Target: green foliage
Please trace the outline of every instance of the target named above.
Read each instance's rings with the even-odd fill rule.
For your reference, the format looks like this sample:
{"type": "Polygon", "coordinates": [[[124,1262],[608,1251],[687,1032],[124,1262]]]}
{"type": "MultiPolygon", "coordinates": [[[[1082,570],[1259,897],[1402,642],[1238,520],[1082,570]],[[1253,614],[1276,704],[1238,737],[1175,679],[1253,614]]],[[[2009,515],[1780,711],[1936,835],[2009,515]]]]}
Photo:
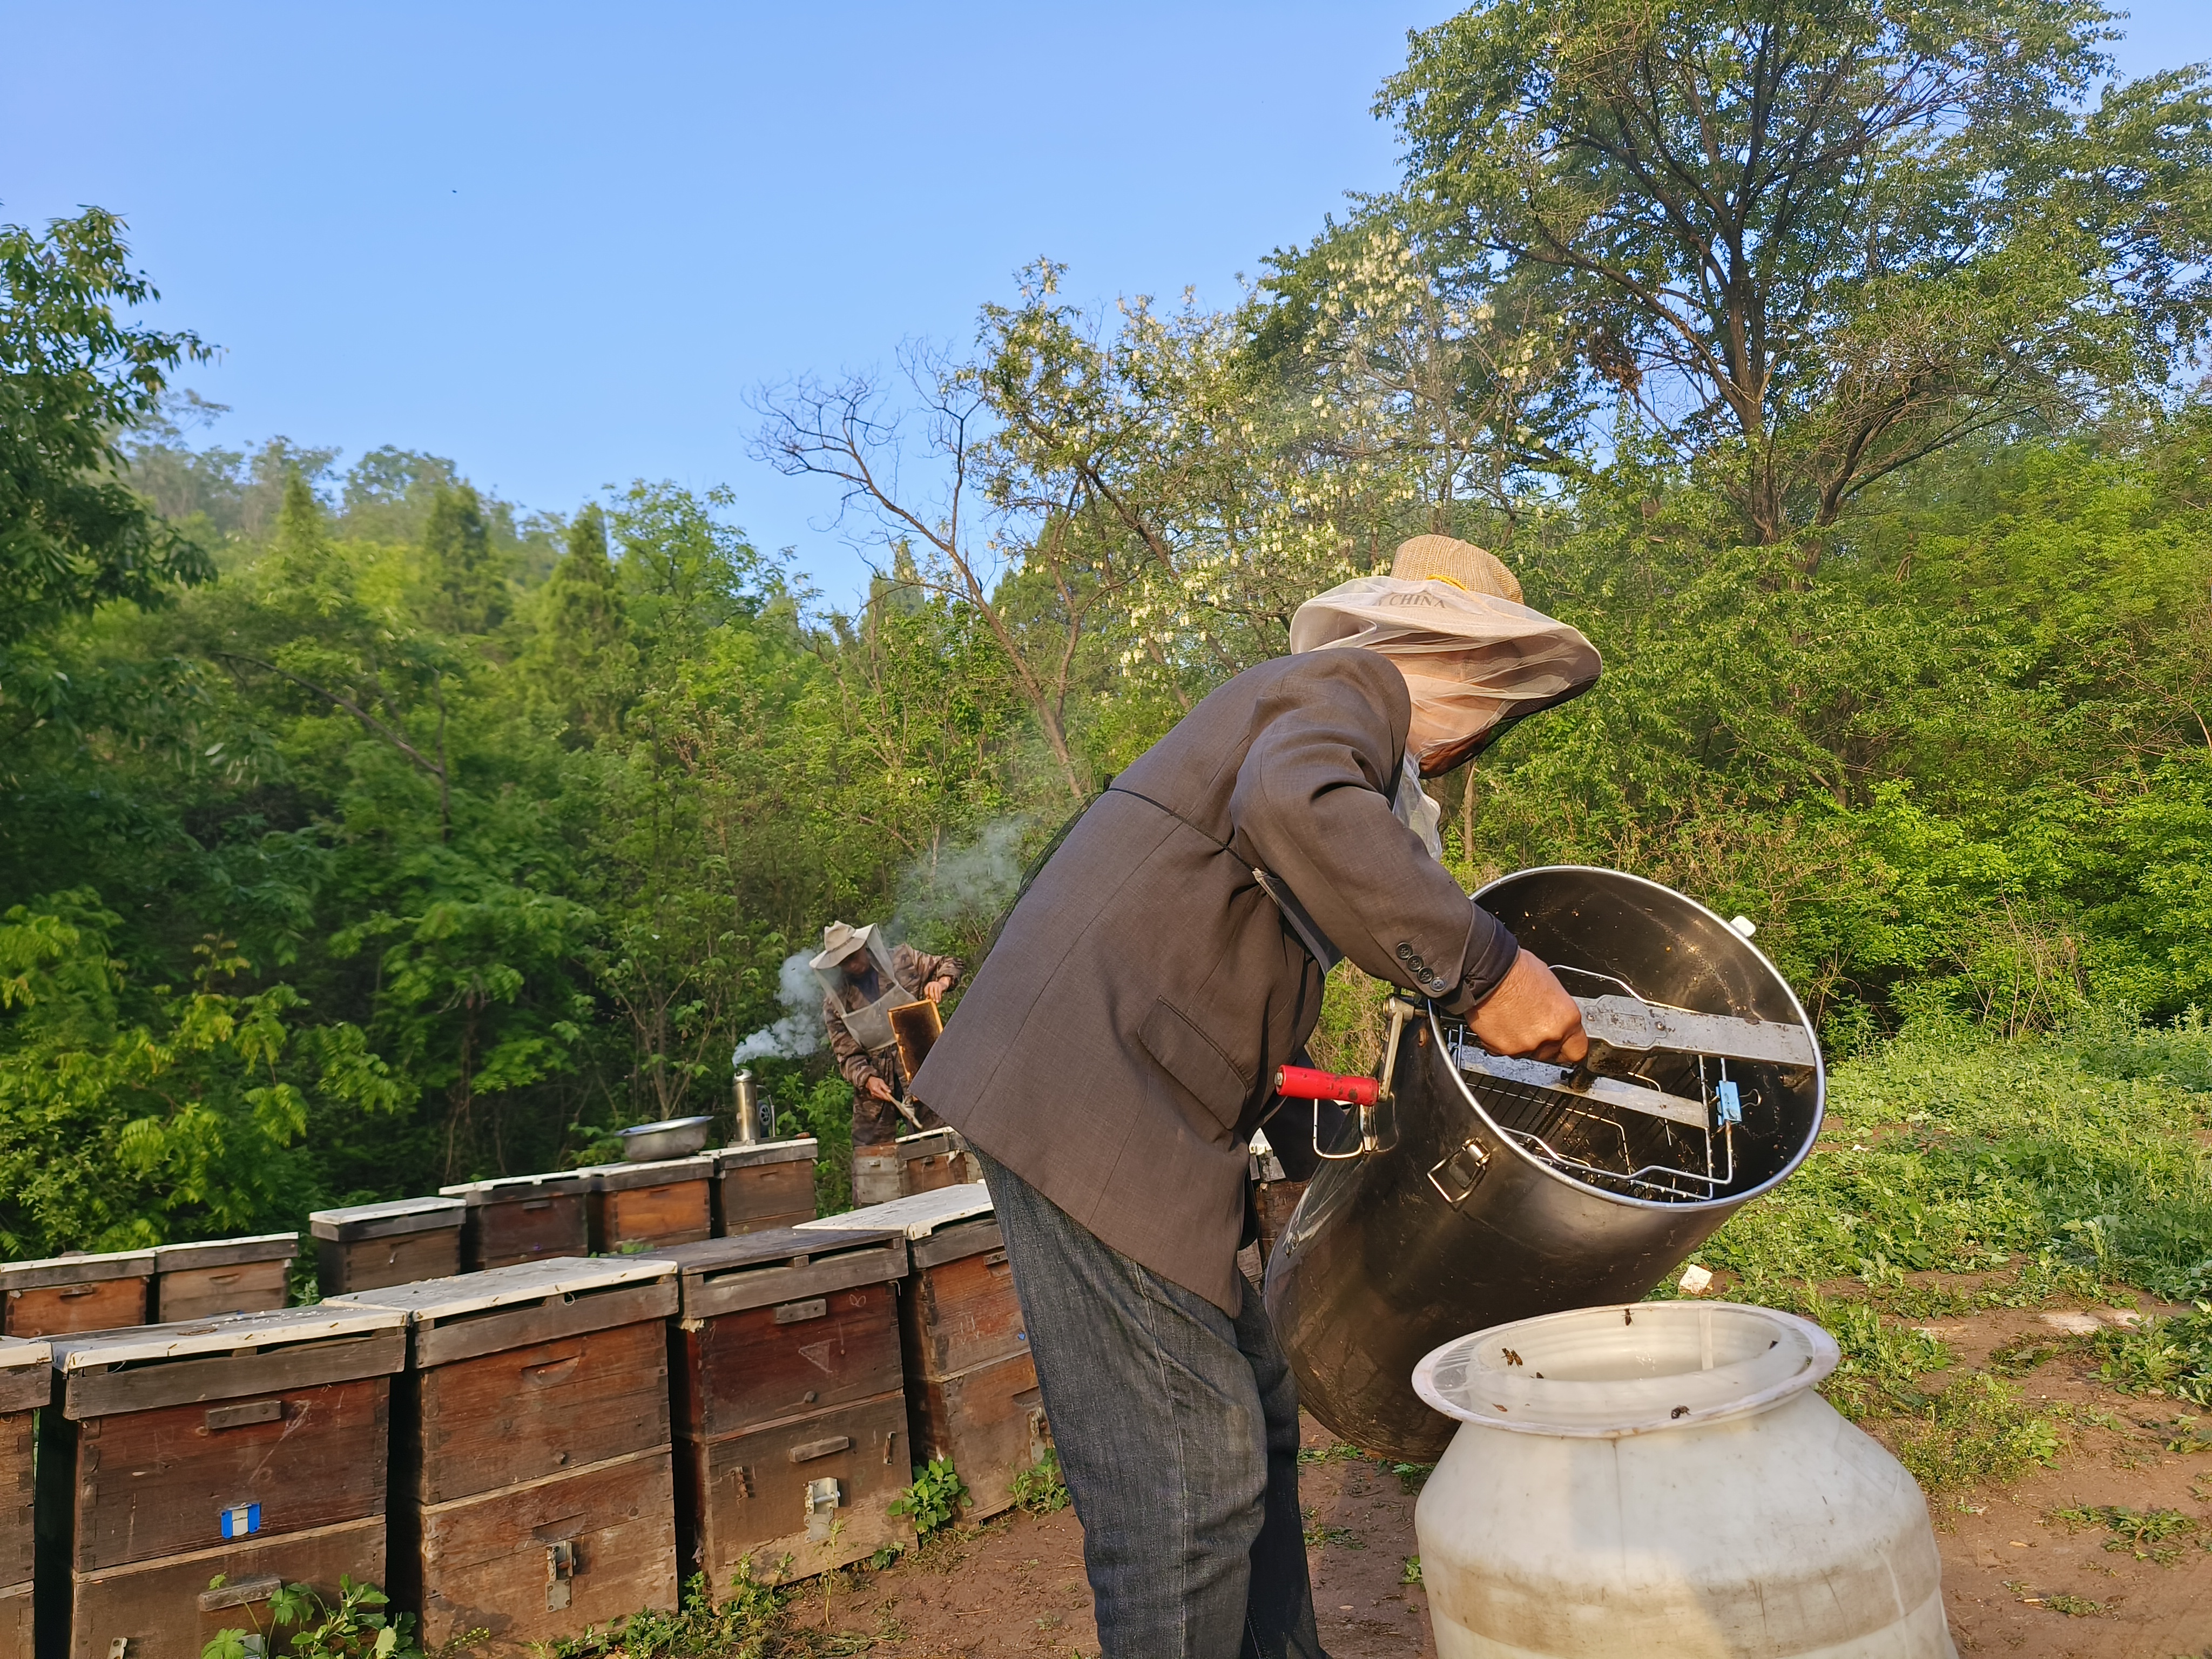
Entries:
{"type": "Polygon", "coordinates": [[[1832,1072],[1829,1120],[1813,1156],[1787,1186],[1734,1218],[1701,1254],[1704,1261],[1744,1275],[1747,1297],[1788,1296],[1788,1284],[1932,1268],[1974,1271],[2066,1263],[2176,1297],[2203,1295],[2212,1279],[2212,1173],[2197,1138],[2212,1117],[2212,1097],[2174,1086],[2166,1073],[2194,1074],[2197,1026],[2125,1032],[2108,1018],[2075,1033],[2008,1042],[1955,1023],[1921,1027],[1832,1072]]]}
{"type": "Polygon", "coordinates": [[[1030,1513],[1039,1516],[1054,1513],[1068,1506],[1071,1498],[1061,1472],[1057,1448],[1047,1448],[1038,1463],[1016,1473],[1011,1484],[1014,1504],[1030,1513]]]}
{"type": "Polygon", "coordinates": [[[2130,1328],[2099,1331],[2093,1340],[2103,1380],[2125,1393],[2170,1397],[2212,1407],[2212,1304],[2200,1299],[2191,1311],[2172,1318],[2150,1318],[2130,1328]]]}
{"type": "MultiPolygon", "coordinates": [[[[389,1599],[374,1585],[356,1583],[341,1576],[339,1601],[334,1607],[307,1584],[283,1584],[269,1597],[270,1628],[250,1632],[235,1628],[221,1630],[203,1648],[202,1659],[273,1659],[280,1653],[292,1659],[423,1659],[423,1651],[412,1638],[413,1616],[386,1614],[389,1599]]],[[[478,1630],[447,1644],[441,1652],[461,1652],[489,1634],[478,1630]]],[[[220,1588],[226,1580],[220,1574],[210,1581],[210,1588],[220,1588]]]]}
{"type": "Polygon", "coordinates": [[[888,1505],[890,1515],[910,1516],[918,1537],[925,1538],[956,1520],[969,1492],[949,1459],[932,1458],[926,1467],[915,1469],[915,1481],[888,1505]]]}
{"type": "Polygon", "coordinates": [[[1954,1379],[1917,1409],[1891,1420],[1887,1426],[1899,1461],[1929,1491],[2010,1482],[2035,1466],[2053,1464],[2064,1443],[2061,1431],[2050,1415],[2024,1402],[2016,1386],[1996,1376],[1972,1373],[1954,1379]]]}
{"type": "Polygon", "coordinates": [[[1948,1365],[1952,1356],[1945,1345],[1917,1330],[1885,1322],[1874,1305],[1861,1302],[1830,1303],[1814,1294],[1803,1310],[1831,1331],[1842,1352],[1841,1360],[1822,1393],[1845,1415],[1859,1421],[1926,1409],[1929,1399],[1917,1388],[1922,1376],[1948,1365]]]}
{"type": "Polygon", "coordinates": [[[754,1581],[746,1570],[732,1577],[733,1595],[717,1603],[705,1575],[693,1576],[683,1587],[678,1610],[672,1614],[646,1610],[629,1615],[602,1632],[596,1626],[578,1637],[555,1641],[547,1650],[553,1659],[751,1659],[807,1650],[809,1644],[781,1641],[784,1593],[754,1581]]]}
{"type": "Polygon", "coordinates": [[[2160,1509],[2139,1511],[2121,1505],[2054,1509],[2050,1517],[2066,1524],[2069,1529],[2101,1528],[2114,1534],[2103,1547],[2106,1552],[2130,1554],[2136,1560],[2153,1562],[2164,1567],[2177,1565],[2199,1529],[2199,1520],[2179,1510],[2160,1509]]]}
{"type": "Polygon", "coordinates": [[[40,1256],[66,1248],[114,1249],[266,1230],[292,1221],[307,1203],[312,1179],[297,1148],[316,1109],[347,1109],[371,1120],[398,1104],[390,1076],[356,1028],[341,1024],[302,1025],[299,994],[282,982],[246,995],[230,988],[252,965],[221,940],[200,944],[190,992],[159,986],[135,997],[125,964],[109,954],[118,919],[81,890],[10,908],[0,920],[0,1247],[14,1256],[40,1256]]]}
{"type": "Polygon", "coordinates": [[[191,332],[165,333],[119,318],[159,298],[149,277],[130,267],[118,217],[87,207],[75,218],[52,221],[43,237],[21,226],[0,225],[0,650],[46,625],[116,599],[149,605],[166,599],[173,584],[204,581],[214,573],[205,553],[155,514],[117,476],[124,459],[117,434],[157,408],[169,373],[183,362],[206,362],[212,353],[191,332]]]}
{"type": "Polygon", "coordinates": [[[2070,1617],[2087,1617],[2099,1615],[2106,1611],[2106,1605],[2095,1600],[2064,1593],[2057,1593],[2043,1596],[2027,1598],[2033,1604],[2040,1605],[2070,1617]]]}
{"type": "Polygon", "coordinates": [[[1416,1495],[1423,1489],[1437,1466],[1431,1464],[1396,1462],[1389,1466],[1391,1473],[1400,1480],[1402,1490],[1408,1494],[1416,1495]]]}
{"type": "Polygon", "coordinates": [[[801,1132],[814,1136],[818,1143],[815,1175],[817,1215],[825,1216],[844,1212],[853,1207],[852,1089],[842,1075],[833,1073],[814,1083],[799,1099],[798,1109],[805,1127],[801,1132]]]}

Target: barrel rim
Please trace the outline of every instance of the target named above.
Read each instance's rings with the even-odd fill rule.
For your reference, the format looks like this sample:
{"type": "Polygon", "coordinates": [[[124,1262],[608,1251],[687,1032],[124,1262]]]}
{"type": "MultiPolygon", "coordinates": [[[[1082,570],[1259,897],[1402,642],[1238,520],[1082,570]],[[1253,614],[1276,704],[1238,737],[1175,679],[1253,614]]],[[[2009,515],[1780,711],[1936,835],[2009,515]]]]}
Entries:
{"type": "MultiPolygon", "coordinates": [[[[1472,896],[1475,903],[1494,890],[1534,877],[1554,874],[1597,876],[1646,888],[1675,899],[1711,919],[1747,949],[1786,997],[1802,1026],[1813,1039],[1815,1056],[1814,1117],[1798,1149],[1779,1170],[1758,1186],[1701,1200],[1663,1201],[1612,1192],[1570,1177],[1523,1149],[1475,1097],[1459,1066],[1447,1059],[1443,1066],[1461,1097],[1474,1111],[1501,1147],[1528,1169],[1578,1194],[1595,1195],[1610,1202],[1677,1215],[1736,1207],[1773,1189],[1794,1173],[1811,1154],[1826,1118],[1826,1069],[1818,1035],[1794,989],[1764,951],[1713,910],[1688,896],[1650,878],[1605,866],[1559,865],[1531,867],[1501,876],[1479,888],[1472,896]]],[[[1435,1000],[1429,1000],[1426,1012],[1441,1059],[1444,1054],[1443,1034],[1435,1000]]]]}
{"type": "MultiPolygon", "coordinates": [[[[1692,1407],[1674,1406],[1651,1416],[1638,1412],[1649,1401],[1624,1401],[1622,1421],[1612,1424],[1563,1421],[1541,1416],[1541,1406],[1522,1401],[1522,1415],[1482,1415],[1448,1395],[1436,1380],[1437,1370],[1482,1345],[1525,1343],[1531,1328],[1613,1315],[1618,1304],[1571,1309],[1501,1324],[1454,1338],[1423,1356],[1413,1373],[1413,1390],[1431,1408],[1465,1425],[1544,1437],[1574,1439],[1620,1439],[1728,1422],[1771,1409],[1814,1388],[1833,1372],[1841,1361],[1839,1344],[1827,1330],[1801,1316],[1754,1304],[1696,1301],[1627,1304],[1619,1329],[1628,1330],[1636,1316],[1667,1322],[1722,1313],[1757,1316],[1796,1340],[1796,1361],[1781,1375],[1765,1378],[1758,1374],[1775,1368],[1740,1366],[1682,1373],[1684,1378],[1716,1378],[1730,1370],[1744,1372],[1751,1386],[1734,1397],[1692,1407]]],[[[1554,1382],[1547,1387],[1560,1390],[1609,1385],[1554,1382]]]]}

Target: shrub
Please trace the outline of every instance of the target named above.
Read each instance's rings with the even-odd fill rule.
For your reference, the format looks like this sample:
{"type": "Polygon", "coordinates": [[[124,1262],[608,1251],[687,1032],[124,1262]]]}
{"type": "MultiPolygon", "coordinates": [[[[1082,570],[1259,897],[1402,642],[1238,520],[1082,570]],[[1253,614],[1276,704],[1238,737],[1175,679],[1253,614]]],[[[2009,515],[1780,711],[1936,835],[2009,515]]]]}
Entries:
{"type": "Polygon", "coordinates": [[[915,1469],[914,1483],[889,1504],[890,1514],[908,1516],[913,1520],[918,1537],[926,1537],[954,1521],[969,1492],[949,1459],[933,1458],[926,1468],[915,1469]]]}

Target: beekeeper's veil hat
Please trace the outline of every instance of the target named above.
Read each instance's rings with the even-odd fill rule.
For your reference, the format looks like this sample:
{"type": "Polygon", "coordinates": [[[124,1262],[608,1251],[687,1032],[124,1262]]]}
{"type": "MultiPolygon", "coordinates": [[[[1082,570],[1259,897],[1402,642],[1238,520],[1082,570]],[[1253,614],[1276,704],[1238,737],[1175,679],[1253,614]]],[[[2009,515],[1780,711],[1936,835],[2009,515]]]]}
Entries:
{"type": "Polygon", "coordinates": [[[1516,721],[1569,701],[1595,684],[1602,667],[1599,653],[1579,630],[1522,605],[1520,585],[1503,562],[1486,550],[1449,537],[1425,534],[1401,544],[1390,575],[1374,574],[1343,582],[1300,605],[1292,620],[1290,643],[1294,653],[1341,647],[1364,647],[1391,658],[1405,675],[1413,698],[1459,738],[1417,760],[1424,770],[1434,771],[1481,750],[1516,721]]]}

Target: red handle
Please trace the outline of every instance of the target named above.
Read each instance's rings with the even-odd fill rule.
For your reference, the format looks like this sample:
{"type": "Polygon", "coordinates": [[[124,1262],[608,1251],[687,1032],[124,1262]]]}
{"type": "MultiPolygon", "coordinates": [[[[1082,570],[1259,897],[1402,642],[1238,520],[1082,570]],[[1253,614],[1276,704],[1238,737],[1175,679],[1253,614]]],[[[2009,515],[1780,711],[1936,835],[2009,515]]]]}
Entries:
{"type": "Polygon", "coordinates": [[[1364,1076],[1332,1074],[1315,1068],[1286,1066],[1279,1069],[1275,1080],[1275,1091],[1285,1097],[1331,1101],[1365,1106],[1376,1104],[1378,1099],[1379,1085],[1376,1079],[1364,1076]]]}

